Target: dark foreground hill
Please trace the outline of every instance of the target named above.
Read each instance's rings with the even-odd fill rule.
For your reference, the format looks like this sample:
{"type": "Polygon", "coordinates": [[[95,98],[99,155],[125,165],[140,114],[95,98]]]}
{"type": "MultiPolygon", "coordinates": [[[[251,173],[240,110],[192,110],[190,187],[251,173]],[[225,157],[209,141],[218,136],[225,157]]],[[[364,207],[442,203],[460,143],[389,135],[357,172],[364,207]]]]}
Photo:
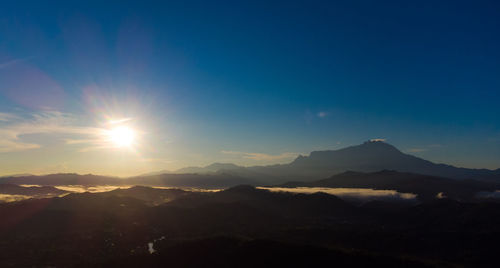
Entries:
{"type": "Polygon", "coordinates": [[[247,186],[240,186],[219,192],[192,192],[139,187],[102,193],[69,194],[63,197],[21,201],[0,205],[0,267],[87,267],[91,266],[150,267],[200,267],[310,266],[333,265],[344,267],[384,266],[389,267],[480,267],[495,266],[497,262],[497,242],[500,237],[500,204],[485,202],[475,203],[459,202],[448,199],[437,199],[415,205],[390,202],[372,202],[357,206],[327,194],[304,194],[276,193],[247,186]],[[165,201],[157,206],[158,199],[165,201]]]}

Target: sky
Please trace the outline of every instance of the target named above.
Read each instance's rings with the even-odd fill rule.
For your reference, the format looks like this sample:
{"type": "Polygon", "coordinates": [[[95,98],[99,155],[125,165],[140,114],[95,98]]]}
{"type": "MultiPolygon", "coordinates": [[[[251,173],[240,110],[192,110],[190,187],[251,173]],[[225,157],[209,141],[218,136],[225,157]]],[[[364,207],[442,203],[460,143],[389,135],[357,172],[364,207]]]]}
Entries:
{"type": "Polygon", "coordinates": [[[500,4],[496,1],[132,1],[11,1],[0,8],[0,174],[73,172],[128,176],[159,170],[174,170],[182,167],[205,165],[215,162],[230,162],[242,165],[261,165],[290,162],[299,154],[307,154],[315,150],[338,149],[380,137],[404,152],[437,162],[476,168],[500,168],[500,4]],[[133,133],[126,146],[121,146],[113,134],[118,127],[133,133]]]}

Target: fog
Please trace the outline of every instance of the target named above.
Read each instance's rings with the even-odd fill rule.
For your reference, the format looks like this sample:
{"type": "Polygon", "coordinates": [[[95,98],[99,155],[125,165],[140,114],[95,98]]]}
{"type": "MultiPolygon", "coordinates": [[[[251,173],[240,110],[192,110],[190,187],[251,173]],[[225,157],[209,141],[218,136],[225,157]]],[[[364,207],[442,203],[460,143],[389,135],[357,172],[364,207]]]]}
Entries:
{"type": "Polygon", "coordinates": [[[117,189],[127,189],[133,187],[131,186],[118,186],[114,185],[94,186],[74,185],[64,185],[62,186],[55,186],[55,188],[71,192],[79,193],[88,192],[93,193],[106,192],[111,191],[117,189]]]}
{"type": "Polygon", "coordinates": [[[284,188],[276,187],[257,187],[260,189],[264,189],[272,191],[277,191],[297,193],[303,193],[310,194],[314,193],[321,192],[337,196],[338,197],[347,201],[367,202],[376,200],[393,201],[416,201],[417,194],[407,193],[401,193],[394,190],[380,190],[360,188],[332,188],[310,187],[284,188]]]}
{"type": "Polygon", "coordinates": [[[0,203],[9,202],[13,202],[20,201],[31,198],[30,196],[24,195],[16,195],[4,194],[0,194],[0,203]]]}
{"type": "Polygon", "coordinates": [[[223,190],[225,189],[206,189],[202,188],[184,187],[178,187],[160,186],[151,186],[151,188],[160,189],[181,189],[186,191],[195,192],[218,192],[223,190]]]}
{"type": "MultiPolygon", "coordinates": [[[[113,185],[94,186],[74,185],[62,185],[60,186],[54,186],[55,188],[71,192],[79,193],[88,192],[93,193],[106,192],[118,189],[127,189],[133,187],[133,185],[119,185],[121,186],[113,185]]],[[[188,191],[199,192],[216,192],[224,189],[205,189],[201,188],[179,187],[157,186],[146,186],[149,187],[159,189],[180,189],[188,191]]]]}
{"type": "Polygon", "coordinates": [[[488,192],[482,191],[484,192],[478,192],[476,196],[479,198],[500,198],[500,191],[498,190],[493,192],[488,192]]]}

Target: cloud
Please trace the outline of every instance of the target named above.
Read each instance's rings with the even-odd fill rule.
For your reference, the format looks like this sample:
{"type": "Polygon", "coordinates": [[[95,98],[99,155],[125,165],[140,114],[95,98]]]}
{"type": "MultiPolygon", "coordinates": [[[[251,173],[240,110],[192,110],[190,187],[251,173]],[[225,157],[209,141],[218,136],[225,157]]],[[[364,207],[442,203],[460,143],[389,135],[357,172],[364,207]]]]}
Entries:
{"type": "Polygon", "coordinates": [[[271,161],[287,159],[291,159],[297,157],[300,153],[289,152],[285,152],[277,155],[274,155],[262,153],[240,152],[236,151],[222,151],[220,152],[224,154],[235,155],[240,156],[244,158],[249,159],[260,161],[271,161]]]}
{"type": "Polygon", "coordinates": [[[2,69],[7,68],[16,64],[19,63],[23,62],[31,58],[18,58],[20,59],[15,59],[8,61],[0,63],[0,69],[2,69]]]}
{"type": "Polygon", "coordinates": [[[394,201],[416,201],[416,195],[411,193],[401,193],[394,190],[378,190],[367,188],[333,188],[311,187],[283,188],[279,187],[256,187],[260,189],[265,189],[270,191],[312,194],[314,193],[321,192],[337,196],[338,197],[347,201],[362,202],[366,202],[375,200],[394,201]]]}
{"type": "Polygon", "coordinates": [[[415,153],[427,151],[429,149],[423,148],[412,148],[407,151],[409,152],[415,153]]]}
{"type": "Polygon", "coordinates": [[[119,124],[130,121],[133,119],[131,118],[122,118],[124,119],[113,120],[109,122],[110,125],[114,125],[119,124]]]}
{"type": "Polygon", "coordinates": [[[19,117],[15,115],[7,113],[0,113],[0,121],[8,122],[16,120],[20,119],[19,118],[19,117]]]}
{"type": "Polygon", "coordinates": [[[442,147],[442,145],[438,144],[431,144],[421,147],[417,147],[408,149],[407,152],[413,153],[417,153],[429,151],[429,150],[442,147]]]}
{"type": "Polygon", "coordinates": [[[384,138],[377,138],[373,139],[370,139],[371,142],[384,142],[387,140],[384,138]]]}
{"type": "Polygon", "coordinates": [[[440,144],[431,144],[426,147],[433,148],[437,148],[444,147],[440,144]]]}
{"type": "Polygon", "coordinates": [[[29,199],[32,197],[25,195],[16,195],[4,194],[0,194],[0,203],[13,202],[21,201],[24,200],[29,199]]]}
{"type": "Polygon", "coordinates": [[[321,118],[325,118],[325,117],[329,116],[329,113],[324,111],[321,111],[317,113],[317,117],[321,118]]]}
{"type": "Polygon", "coordinates": [[[64,134],[71,135],[75,138],[67,140],[65,144],[85,144],[94,146],[102,146],[103,141],[98,137],[103,134],[103,129],[85,126],[79,126],[76,119],[73,115],[56,111],[43,111],[34,113],[26,117],[22,117],[15,114],[3,113],[0,114],[0,152],[11,152],[22,151],[40,148],[41,144],[32,142],[30,143],[23,141],[22,137],[25,135],[36,134],[64,134]]]}
{"type": "Polygon", "coordinates": [[[481,198],[500,198],[500,191],[499,190],[492,192],[482,191],[477,193],[476,196],[476,197],[481,198]]]}

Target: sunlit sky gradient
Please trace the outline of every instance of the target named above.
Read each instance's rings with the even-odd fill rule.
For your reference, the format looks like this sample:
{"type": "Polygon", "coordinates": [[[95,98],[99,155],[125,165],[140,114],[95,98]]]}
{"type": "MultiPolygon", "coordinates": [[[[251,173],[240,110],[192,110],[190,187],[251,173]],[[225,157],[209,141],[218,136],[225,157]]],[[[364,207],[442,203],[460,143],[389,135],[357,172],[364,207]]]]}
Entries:
{"type": "Polygon", "coordinates": [[[183,1],[168,3],[145,1],[105,1],[74,3],[39,1],[11,1],[0,8],[0,174],[70,172],[106,174],[124,176],[164,169],[171,170],[190,165],[204,165],[215,161],[249,165],[290,162],[298,153],[306,154],[314,150],[335,149],[360,143],[371,138],[383,138],[404,151],[430,160],[468,167],[499,168],[500,163],[500,4],[496,1],[347,1],[341,3],[306,1],[299,2],[183,1]],[[114,123],[136,130],[133,146],[117,148],[105,140],[106,133],[114,123]]]}

